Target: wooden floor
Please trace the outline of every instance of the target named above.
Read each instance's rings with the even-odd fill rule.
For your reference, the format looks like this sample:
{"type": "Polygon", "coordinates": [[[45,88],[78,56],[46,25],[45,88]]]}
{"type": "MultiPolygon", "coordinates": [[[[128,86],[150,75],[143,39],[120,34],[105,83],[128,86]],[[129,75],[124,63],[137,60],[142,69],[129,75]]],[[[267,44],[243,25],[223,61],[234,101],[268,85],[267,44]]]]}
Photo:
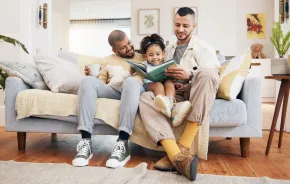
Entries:
{"type": "MultiPolygon", "coordinates": [[[[251,177],[264,176],[280,179],[290,179],[290,134],[285,133],[283,139],[283,144],[281,149],[277,149],[278,141],[278,133],[276,132],[273,140],[273,144],[270,153],[268,157],[264,155],[266,147],[269,131],[263,131],[263,138],[252,138],[250,146],[250,158],[240,158],[239,139],[235,138],[228,140],[220,138],[210,138],[208,161],[200,160],[198,173],[224,175],[247,176],[251,177]]],[[[59,134],[52,137],[51,134],[39,133],[28,133],[26,151],[22,152],[17,150],[16,133],[5,132],[5,128],[0,128],[0,161],[12,160],[22,162],[53,163],[66,163],[71,164],[71,161],[75,155],[75,147],[80,139],[80,135],[63,135],[59,134]]],[[[110,155],[111,150],[116,140],[117,136],[94,136],[93,141],[93,148],[94,156],[90,163],[91,166],[105,166],[106,161],[110,155]]],[[[152,163],[162,157],[165,153],[149,150],[141,147],[131,142],[129,145],[131,152],[131,160],[127,163],[126,167],[133,167],[142,162],[148,163],[149,169],[153,169],[152,163]]]]}

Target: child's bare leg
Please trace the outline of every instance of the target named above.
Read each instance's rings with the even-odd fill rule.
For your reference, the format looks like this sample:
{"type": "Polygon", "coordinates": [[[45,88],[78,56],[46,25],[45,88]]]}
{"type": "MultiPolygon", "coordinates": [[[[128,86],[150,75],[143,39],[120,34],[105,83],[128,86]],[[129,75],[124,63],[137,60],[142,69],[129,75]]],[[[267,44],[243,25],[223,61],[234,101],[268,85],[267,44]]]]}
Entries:
{"type": "MultiPolygon", "coordinates": [[[[161,97],[161,95],[155,97],[154,102],[156,109],[163,113],[163,114],[169,118],[171,117],[171,113],[172,109],[175,99],[175,90],[174,83],[171,81],[166,81],[164,82],[164,86],[163,88],[165,92],[164,93],[161,97]],[[166,97],[165,95],[166,93],[166,97]]],[[[163,85],[161,82],[160,84],[163,86],[163,85]]]]}
{"type": "Polygon", "coordinates": [[[164,82],[165,94],[166,96],[175,98],[176,93],[174,84],[172,80],[167,80],[164,82]]]}
{"type": "Polygon", "coordinates": [[[156,96],[160,95],[165,96],[165,90],[163,84],[159,82],[151,82],[153,83],[149,83],[146,88],[147,91],[153,91],[155,95],[156,96]]]}

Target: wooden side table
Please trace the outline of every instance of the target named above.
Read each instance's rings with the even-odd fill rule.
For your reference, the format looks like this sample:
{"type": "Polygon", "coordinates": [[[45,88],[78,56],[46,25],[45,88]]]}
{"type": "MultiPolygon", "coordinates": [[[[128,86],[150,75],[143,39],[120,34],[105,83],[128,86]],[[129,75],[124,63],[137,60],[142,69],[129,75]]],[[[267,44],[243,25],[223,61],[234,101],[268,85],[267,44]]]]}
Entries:
{"type": "Polygon", "coordinates": [[[275,110],[272,123],[270,132],[269,136],[266,150],[265,155],[269,156],[269,153],[273,137],[279,114],[282,103],[282,99],[283,100],[283,104],[281,121],[280,132],[279,137],[278,148],[281,148],[285,122],[287,109],[288,101],[289,97],[290,85],[290,75],[276,75],[272,76],[265,76],[265,79],[272,79],[281,81],[281,83],[279,91],[278,98],[276,103],[275,110]]]}

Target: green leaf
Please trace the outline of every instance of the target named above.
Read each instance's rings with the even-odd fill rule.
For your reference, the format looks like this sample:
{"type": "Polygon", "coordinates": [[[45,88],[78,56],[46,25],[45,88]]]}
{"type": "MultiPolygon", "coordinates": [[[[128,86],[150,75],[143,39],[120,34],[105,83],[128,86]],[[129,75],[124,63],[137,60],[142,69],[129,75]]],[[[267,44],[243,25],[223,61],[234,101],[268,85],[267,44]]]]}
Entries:
{"type": "Polygon", "coordinates": [[[285,47],[283,51],[283,56],[287,53],[290,47],[290,42],[286,45],[285,46],[285,47]]]}
{"type": "Polygon", "coordinates": [[[278,22],[273,23],[272,32],[272,36],[271,34],[270,39],[276,49],[279,56],[284,56],[287,52],[289,49],[290,35],[290,31],[288,31],[284,37],[284,33],[281,26],[281,22],[280,21],[278,22]]]}
{"type": "Polygon", "coordinates": [[[4,90],[5,88],[5,81],[1,80],[0,81],[0,85],[4,90]]]}
{"type": "MultiPolygon", "coordinates": [[[[23,44],[17,40],[13,38],[8,37],[3,35],[0,35],[0,40],[4,40],[3,41],[14,45],[15,46],[17,45],[21,47],[23,51],[27,53],[28,55],[29,53],[26,48],[24,44],[23,44]]],[[[7,74],[0,69],[0,87],[1,85],[0,89],[6,90],[5,89],[5,82],[8,77],[8,74],[7,74]]]]}
{"type": "Polygon", "coordinates": [[[8,75],[4,72],[1,70],[0,75],[0,86],[3,88],[0,88],[1,89],[3,89],[4,91],[5,87],[5,82],[8,77],[8,75]]]}
{"type": "Polygon", "coordinates": [[[9,76],[5,73],[3,72],[2,72],[1,71],[0,76],[5,79],[9,76]]]}
{"type": "Polygon", "coordinates": [[[0,35],[0,40],[2,40],[8,43],[10,43],[16,46],[17,45],[19,46],[23,49],[24,53],[25,51],[28,55],[29,53],[26,48],[24,44],[23,44],[17,40],[13,38],[8,37],[3,35],[0,35]]]}

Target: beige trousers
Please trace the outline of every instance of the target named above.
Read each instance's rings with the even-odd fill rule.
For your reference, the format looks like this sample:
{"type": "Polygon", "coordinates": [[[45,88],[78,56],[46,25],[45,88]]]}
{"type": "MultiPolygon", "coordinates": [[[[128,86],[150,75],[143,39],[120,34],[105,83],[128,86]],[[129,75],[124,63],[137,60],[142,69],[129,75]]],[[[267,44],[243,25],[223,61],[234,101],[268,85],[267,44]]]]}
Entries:
{"type": "MultiPolygon", "coordinates": [[[[201,158],[206,159],[207,155],[209,134],[209,113],[211,109],[217,93],[219,82],[219,75],[217,69],[200,68],[195,75],[183,93],[176,96],[176,100],[180,102],[187,100],[191,101],[192,107],[187,118],[188,121],[199,122],[201,126],[194,141],[196,145],[192,147],[192,151],[201,158]]],[[[181,136],[184,130],[185,124],[175,128],[171,127],[171,120],[167,118],[161,113],[155,110],[153,101],[155,97],[153,92],[146,92],[141,95],[139,105],[141,118],[143,122],[145,128],[148,132],[151,137],[156,144],[161,140],[166,139],[172,139],[176,140],[181,136]]]]}

